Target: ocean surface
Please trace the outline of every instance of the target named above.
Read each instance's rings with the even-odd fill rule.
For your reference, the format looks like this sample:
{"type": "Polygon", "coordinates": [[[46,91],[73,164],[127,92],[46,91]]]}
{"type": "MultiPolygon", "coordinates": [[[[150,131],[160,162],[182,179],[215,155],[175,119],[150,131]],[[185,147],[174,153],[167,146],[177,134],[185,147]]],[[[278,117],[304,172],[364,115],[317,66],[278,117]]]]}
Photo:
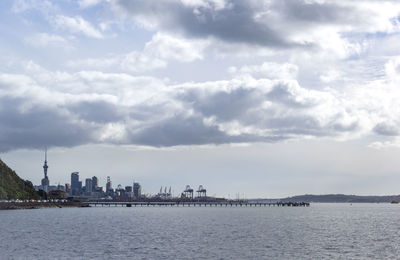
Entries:
{"type": "Polygon", "coordinates": [[[63,208],[0,211],[0,259],[192,259],[400,259],[400,205],[380,204],[312,204],[311,207],[259,207],[255,208],[225,207],[200,208],[196,207],[137,207],[127,208],[123,207],[63,208]]]}

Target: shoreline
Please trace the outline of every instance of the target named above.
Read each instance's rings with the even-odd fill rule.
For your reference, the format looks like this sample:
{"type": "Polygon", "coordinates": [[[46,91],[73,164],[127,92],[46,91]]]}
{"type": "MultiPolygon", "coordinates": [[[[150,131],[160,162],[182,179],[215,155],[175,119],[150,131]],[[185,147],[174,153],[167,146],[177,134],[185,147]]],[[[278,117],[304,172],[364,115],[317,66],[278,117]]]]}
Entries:
{"type": "Polygon", "coordinates": [[[51,208],[62,208],[83,207],[87,207],[87,204],[80,202],[28,202],[22,202],[14,203],[16,202],[11,202],[5,203],[7,202],[1,202],[0,205],[0,210],[11,210],[26,209],[30,209],[51,208]]]}

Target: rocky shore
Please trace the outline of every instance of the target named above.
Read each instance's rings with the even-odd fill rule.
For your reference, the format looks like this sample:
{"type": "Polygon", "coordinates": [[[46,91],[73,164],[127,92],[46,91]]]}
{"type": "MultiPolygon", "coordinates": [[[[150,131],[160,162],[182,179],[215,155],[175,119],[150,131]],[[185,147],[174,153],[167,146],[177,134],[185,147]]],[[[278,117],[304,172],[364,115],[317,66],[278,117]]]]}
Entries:
{"type": "Polygon", "coordinates": [[[0,202],[0,210],[4,210],[23,209],[29,209],[48,208],[52,208],[83,207],[87,207],[88,205],[84,203],[78,202],[0,202]]]}

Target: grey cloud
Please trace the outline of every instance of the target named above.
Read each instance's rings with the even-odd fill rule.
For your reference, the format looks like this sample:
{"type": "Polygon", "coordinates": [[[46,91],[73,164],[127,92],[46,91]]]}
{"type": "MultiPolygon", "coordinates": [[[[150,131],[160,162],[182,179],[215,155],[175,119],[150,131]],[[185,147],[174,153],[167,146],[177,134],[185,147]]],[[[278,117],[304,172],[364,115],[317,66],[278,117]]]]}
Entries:
{"type": "Polygon", "coordinates": [[[286,137],[299,135],[320,136],[335,136],[345,132],[355,132],[359,126],[357,120],[349,124],[341,122],[345,116],[346,116],[340,107],[329,107],[323,105],[326,100],[325,93],[317,92],[309,93],[292,81],[275,81],[270,88],[261,86],[252,88],[239,87],[227,90],[226,89],[210,90],[200,88],[189,89],[177,97],[184,102],[188,108],[194,109],[195,113],[199,113],[204,117],[213,117],[216,122],[220,124],[228,123],[234,121],[239,123],[244,127],[252,127],[255,133],[257,130],[269,132],[268,136],[277,136],[286,137]],[[322,122],[318,119],[319,109],[330,109],[334,111],[329,114],[330,121],[322,122]],[[267,107],[263,107],[264,102],[268,104],[267,107]]]}
{"type": "Polygon", "coordinates": [[[265,118],[263,124],[267,127],[273,130],[274,133],[287,134],[305,135],[320,136],[324,136],[330,134],[326,129],[322,128],[318,122],[312,116],[300,115],[289,115],[284,117],[275,117],[265,118]]]}
{"type": "Polygon", "coordinates": [[[275,142],[286,138],[282,136],[273,136],[265,137],[249,134],[233,135],[229,135],[222,131],[216,126],[211,126],[204,124],[203,117],[196,115],[187,116],[183,115],[176,115],[176,116],[157,122],[135,132],[130,132],[130,141],[135,144],[155,146],[156,147],[184,145],[193,145],[216,144],[234,143],[257,142],[275,142]]]}
{"type": "Polygon", "coordinates": [[[190,117],[176,116],[153,124],[133,133],[131,138],[132,142],[144,145],[159,146],[189,145],[215,143],[221,143],[226,137],[223,132],[219,131],[217,127],[208,127],[204,125],[201,117],[190,117]]]}
{"type": "MultiPolygon", "coordinates": [[[[22,148],[40,148],[45,145],[68,147],[91,143],[103,143],[144,145],[158,147],[184,145],[199,145],[232,143],[273,142],[304,136],[328,136],[332,137],[355,134],[366,129],[361,126],[358,111],[341,107],[347,104],[328,92],[304,89],[295,81],[243,79],[228,81],[197,83],[188,83],[181,85],[167,86],[147,99],[127,104],[106,102],[103,97],[87,94],[67,94],[68,98],[63,100],[60,93],[56,94],[60,103],[55,101],[50,104],[44,102],[47,92],[42,89],[43,97],[7,95],[0,96],[0,152],[22,148]]],[[[378,125],[372,130],[381,135],[397,135],[384,125],[378,125]]],[[[15,90],[20,93],[16,84],[14,88],[8,88],[7,92],[15,90]]],[[[120,88],[121,95],[130,89],[120,88]]],[[[32,86],[39,90],[40,86],[32,86]]],[[[371,120],[368,125],[374,125],[371,120]]]]}
{"type": "MultiPolygon", "coordinates": [[[[300,114],[294,114],[292,115],[279,117],[275,118],[269,118],[264,121],[264,127],[273,129],[272,133],[284,135],[302,135],[318,137],[327,136],[338,136],[342,133],[347,132],[356,132],[358,126],[358,122],[354,122],[348,126],[334,121],[331,124],[323,125],[312,115],[300,114]]],[[[337,119],[340,121],[340,118],[337,119]]]]}
{"type": "Polygon", "coordinates": [[[306,37],[299,41],[295,41],[292,36],[297,35],[299,31],[303,33],[311,32],[312,29],[327,25],[366,26],[371,17],[378,16],[371,10],[363,9],[361,4],[356,2],[345,4],[338,1],[331,1],[323,2],[302,0],[258,1],[227,0],[226,8],[217,9],[212,7],[212,1],[206,1],[208,7],[187,5],[177,0],[160,1],[156,0],[118,0],[116,4],[118,8],[132,17],[136,20],[166,31],[183,34],[188,37],[203,38],[212,37],[230,43],[243,43],[278,48],[307,47],[314,47],[316,43],[306,37]]]}
{"type": "Polygon", "coordinates": [[[135,18],[144,17],[149,18],[153,21],[157,20],[162,28],[170,31],[174,31],[182,33],[190,37],[195,37],[206,38],[210,36],[225,41],[241,43],[249,43],[266,46],[283,47],[295,46],[296,44],[287,40],[278,32],[273,29],[273,24],[268,25],[258,22],[253,18],[257,7],[247,1],[232,1],[232,5],[228,8],[217,10],[201,7],[195,7],[186,6],[179,1],[136,0],[135,1],[125,0],[120,0],[117,4],[135,18]]]}
{"type": "Polygon", "coordinates": [[[334,123],[332,126],[333,130],[339,132],[352,132],[358,130],[360,127],[359,122],[353,122],[352,124],[346,125],[338,123],[334,123]]]}
{"type": "Polygon", "coordinates": [[[96,142],[92,135],[95,128],[89,124],[74,122],[69,118],[58,111],[45,105],[33,105],[32,107],[21,109],[23,105],[30,102],[23,98],[0,98],[0,99],[0,152],[4,152],[8,150],[23,148],[28,148],[41,149],[45,146],[59,146],[70,147],[87,143],[96,142]]]}
{"type": "Polygon", "coordinates": [[[374,132],[380,135],[389,136],[395,136],[399,135],[399,131],[397,127],[394,125],[393,124],[391,125],[387,123],[378,123],[373,129],[374,132]]]}
{"type": "Polygon", "coordinates": [[[283,0],[281,1],[273,1],[274,9],[278,10],[284,17],[290,21],[305,22],[309,22],[323,24],[332,24],[336,23],[338,24],[358,22],[361,17],[355,9],[348,6],[341,6],[336,3],[328,2],[313,2],[302,0],[283,0]]]}
{"type": "Polygon", "coordinates": [[[204,89],[189,89],[177,96],[177,98],[189,104],[197,111],[201,112],[205,117],[213,116],[217,116],[219,120],[228,121],[245,117],[248,110],[253,107],[258,107],[264,100],[263,93],[258,89],[250,89],[241,87],[230,91],[212,91],[204,89]]]}
{"type": "Polygon", "coordinates": [[[129,115],[130,119],[134,120],[141,121],[144,123],[149,120],[153,120],[156,118],[165,118],[165,116],[168,116],[168,113],[175,113],[174,108],[170,106],[169,102],[161,102],[163,103],[158,103],[152,104],[142,103],[129,108],[129,115]]]}
{"type": "Polygon", "coordinates": [[[90,102],[85,100],[84,102],[80,102],[70,105],[68,109],[72,112],[76,114],[80,118],[86,121],[92,122],[103,123],[115,122],[123,120],[123,114],[116,105],[103,101],[94,101],[90,102]]]}

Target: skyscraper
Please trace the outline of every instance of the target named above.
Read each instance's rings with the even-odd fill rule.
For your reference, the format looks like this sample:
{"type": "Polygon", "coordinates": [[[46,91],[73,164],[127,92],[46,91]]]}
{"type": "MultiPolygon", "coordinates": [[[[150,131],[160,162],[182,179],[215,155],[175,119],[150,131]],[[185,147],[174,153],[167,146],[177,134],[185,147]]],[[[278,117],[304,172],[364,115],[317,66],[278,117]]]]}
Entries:
{"type": "Polygon", "coordinates": [[[135,198],[140,198],[141,196],[141,187],[139,183],[135,182],[134,181],[133,188],[133,193],[135,198]]]}
{"type": "Polygon", "coordinates": [[[45,159],[43,167],[44,171],[44,177],[41,181],[41,184],[43,191],[48,192],[49,184],[49,180],[47,174],[48,167],[47,162],[47,148],[46,146],[45,153],[45,159]]]}
{"type": "Polygon", "coordinates": [[[97,191],[98,185],[98,178],[95,176],[93,176],[92,179],[92,191],[97,191]]]}
{"type": "Polygon", "coordinates": [[[71,194],[74,195],[80,195],[81,193],[82,187],[82,183],[83,182],[79,181],[79,172],[74,172],[72,173],[71,174],[71,194]]]}
{"type": "Polygon", "coordinates": [[[106,190],[106,194],[109,195],[111,195],[113,193],[112,184],[112,183],[109,176],[107,176],[106,190]]]}
{"type": "Polygon", "coordinates": [[[91,178],[87,178],[85,181],[85,191],[88,195],[89,194],[92,192],[92,180],[91,178]]]}

